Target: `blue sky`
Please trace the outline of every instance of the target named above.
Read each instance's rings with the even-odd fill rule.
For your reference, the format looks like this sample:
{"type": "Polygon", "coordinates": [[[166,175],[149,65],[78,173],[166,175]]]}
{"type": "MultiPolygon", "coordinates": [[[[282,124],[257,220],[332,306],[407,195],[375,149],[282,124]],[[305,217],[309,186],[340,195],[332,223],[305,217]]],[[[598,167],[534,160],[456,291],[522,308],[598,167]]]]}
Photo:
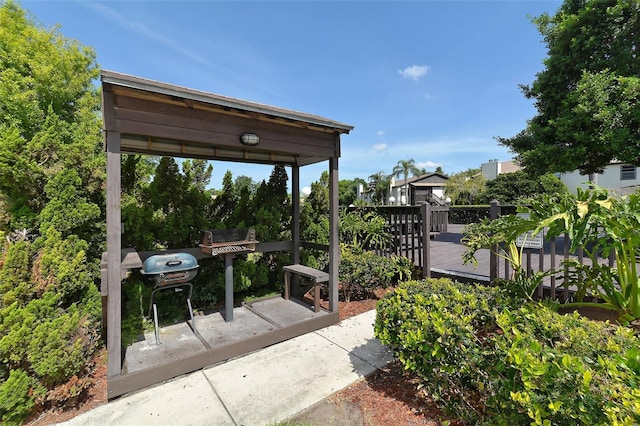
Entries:
{"type": "MultiPolygon", "coordinates": [[[[555,13],[561,1],[295,1],[287,2],[271,1],[22,1],[22,6],[47,29],[59,24],[62,34],[94,49],[101,68],[228,96],[314,114],[355,126],[354,131],[342,137],[339,179],[367,178],[378,171],[390,172],[399,160],[414,159],[418,166],[432,172],[438,165],[450,174],[474,168],[491,159],[508,160],[513,156],[496,142],[495,137],[509,137],[521,131],[536,112],[531,101],[526,99],[517,85],[531,83],[542,69],[546,51],[542,38],[528,17],[555,13]]],[[[233,176],[246,175],[258,182],[270,176],[272,167],[215,162],[212,186],[218,188],[225,172],[231,169],[233,176]]],[[[309,186],[328,167],[323,163],[301,169],[301,186],[309,186]]]]}

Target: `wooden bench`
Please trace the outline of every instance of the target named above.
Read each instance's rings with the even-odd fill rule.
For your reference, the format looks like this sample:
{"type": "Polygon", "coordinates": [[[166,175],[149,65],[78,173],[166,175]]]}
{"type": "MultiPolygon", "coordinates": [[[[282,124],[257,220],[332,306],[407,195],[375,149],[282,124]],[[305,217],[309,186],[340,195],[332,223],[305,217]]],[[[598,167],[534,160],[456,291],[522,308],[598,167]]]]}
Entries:
{"type": "Polygon", "coordinates": [[[284,298],[289,301],[290,295],[290,286],[291,274],[296,274],[303,277],[311,279],[313,281],[314,289],[314,311],[319,313],[320,307],[320,287],[321,283],[329,281],[329,274],[325,272],[309,267],[303,265],[296,264],[292,265],[287,265],[283,267],[284,273],[284,298]]]}

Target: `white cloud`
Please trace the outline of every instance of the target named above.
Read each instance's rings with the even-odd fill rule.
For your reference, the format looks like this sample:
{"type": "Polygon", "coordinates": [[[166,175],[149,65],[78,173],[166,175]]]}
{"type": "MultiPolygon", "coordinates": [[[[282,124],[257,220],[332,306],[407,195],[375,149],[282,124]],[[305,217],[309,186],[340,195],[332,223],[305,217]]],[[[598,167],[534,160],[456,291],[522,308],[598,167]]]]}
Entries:
{"type": "Polygon", "coordinates": [[[417,167],[421,169],[430,169],[430,168],[434,169],[441,165],[440,163],[436,163],[431,161],[423,161],[425,162],[420,162],[416,163],[416,167],[417,167]]]}
{"type": "Polygon", "coordinates": [[[402,70],[398,70],[398,72],[403,78],[410,79],[416,81],[420,78],[426,75],[429,69],[429,67],[425,65],[412,65],[402,70]]]}
{"type": "Polygon", "coordinates": [[[386,150],[387,146],[387,144],[385,143],[378,143],[373,146],[373,149],[376,151],[382,151],[386,150]]]}
{"type": "Polygon", "coordinates": [[[379,136],[383,136],[385,135],[385,131],[383,130],[379,130],[375,133],[379,136]]]}

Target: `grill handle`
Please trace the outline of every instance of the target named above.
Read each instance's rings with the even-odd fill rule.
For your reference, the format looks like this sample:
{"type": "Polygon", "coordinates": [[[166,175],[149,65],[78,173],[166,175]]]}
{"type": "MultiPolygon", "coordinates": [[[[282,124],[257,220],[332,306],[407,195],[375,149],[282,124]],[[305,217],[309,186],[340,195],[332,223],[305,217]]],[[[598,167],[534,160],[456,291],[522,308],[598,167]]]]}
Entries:
{"type": "Polygon", "coordinates": [[[166,266],[171,267],[178,266],[182,264],[182,261],[178,260],[173,260],[171,261],[167,261],[165,264],[166,266]]]}

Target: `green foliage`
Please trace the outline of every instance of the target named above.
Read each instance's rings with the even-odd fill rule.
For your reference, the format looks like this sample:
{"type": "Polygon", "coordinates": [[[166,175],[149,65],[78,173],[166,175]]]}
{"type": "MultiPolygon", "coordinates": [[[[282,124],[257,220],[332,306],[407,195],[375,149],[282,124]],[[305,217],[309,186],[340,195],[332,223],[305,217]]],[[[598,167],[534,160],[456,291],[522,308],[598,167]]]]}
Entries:
{"type": "Polygon", "coordinates": [[[234,268],[234,290],[240,291],[245,291],[250,289],[254,291],[268,284],[268,271],[267,266],[250,261],[239,264],[242,266],[238,270],[238,274],[234,268]]]}
{"type": "Polygon", "coordinates": [[[209,209],[208,219],[209,223],[214,224],[213,228],[227,228],[227,223],[231,223],[230,219],[232,218],[235,208],[238,204],[238,195],[234,190],[233,180],[231,171],[228,170],[225,174],[222,181],[223,186],[219,194],[215,198],[209,209]]]}
{"type": "Polygon", "coordinates": [[[517,296],[531,300],[535,291],[542,282],[545,276],[555,273],[555,271],[536,271],[524,269],[523,255],[524,245],[518,247],[515,240],[533,226],[532,222],[520,216],[508,215],[492,220],[486,218],[478,222],[467,225],[463,230],[464,235],[461,241],[466,247],[463,257],[463,264],[472,263],[477,266],[476,252],[481,249],[489,249],[492,253],[508,262],[511,268],[511,275],[508,280],[497,280],[493,284],[506,289],[517,296]]]}
{"type": "Polygon", "coordinates": [[[98,262],[104,247],[104,193],[105,159],[102,144],[99,93],[94,83],[99,71],[93,51],[61,35],[57,29],[45,30],[38,27],[14,1],[0,2],[0,149],[0,229],[4,235],[11,235],[20,229],[21,239],[11,239],[0,255],[0,412],[4,423],[19,423],[34,405],[62,402],[68,396],[55,388],[72,382],[67,389],[85,389],[86,378],[73,377],[86,375],[87,365],[97,346],[96,332],[100,316],[100,296],[95,285],[99,280],[98,262]]]}
{"type": "Polygon", "coordinates": [[[445,183],[445,193],[452,201],[452,205],[472,205],[478,203],[478,198],[485,188],[486,181],[482,175],[480,169],[468,169],[468,170],[451,175],[445,183]]]}
{"type": "Polygon", "coordinates": [[[48,386],[65,383],[72,376],[81,372],[89,357],[97,347],[97,337],[91,321],[87,316],[83,315],[74,304],[70,309],[58,316],[42,322],[33,328],[33,333],[30,339],[27,359],[36,374],[41,378],[41,382],[48,386]]]}
{"type": "Polygon", "coordinates": [[[383,205],[387,202],[389,195],[391,181],[392,175],[387,175],[382,171],[380,171],[368,177],[369,181],[367,186],[367,190],[371,193],[371,201],[375,204],[379,205],[383,205]]]}
{"type": "MultiPolygon", "coordinates": [[[[329,174],[325,170],[317,182],[311,183],[311,193],[306,198],[304,202],[301,206],[300,225],[301,237],[302,241],[312,242],[320,244],[329,244],[329,174]]],[[[301,260],[303,264],[311,266],[318,269],[323,269],[328,263],[328,255],[325,251],[307,250],[301,251],[301,260]]]]}
{"type": "Polygon", "coordinates": [[[386,288],[403,280],[407,280],[413,277],[415,267],[409,259],[397,256],[387,257],[381,257],[370,251],[363,251],[357,248],[342,244],[341,257],[339,268],[339,278],[342,288],[344,300],[348,301],[354,298],[362,299],[368,297],[374,289],[386,288]]]}
{"type": "Polygon", "coordinates": [[[45,186],[45,193],[50,200],[40,213],[40,231],[43,235],[49,227],[53,227],[64,235],[88,235],[99,232],[96,228],[96,223],[100,221],[101,215],[100,206],[89,201],[83,192],[81,178],[74,169],[64,169],[51,178],[45,186]]]}
{"type": "Polygon", "coordinates": [[[530,231],[536,234],[547,228],[547,239],[565,234],[571,243],[569,250],[574,254],[579,247],[591,262],[565,261],[564,266],[568,271],[569,280],[562,284],[576,287],[578,301],[571,306],[589,306],[617,311],[619,320],[624,323],[640,318],[640,277],[637,270],[636,258],[640,245],[640,236],[637,231],[640,227],[640,192],[621,197],[611,196],[606,189],[583,190],[579,187],[576,195],[566,192],[541,195],[530,200],[530,206],[526,208],[529,214],[527,219],[513,215],[501,217],[494,221],[484,220],[466,227],[463,243],[468,246],[463,258],[464,262],[475,262],[474,253],[481,248],[491,249],[511,263],[515,274],[512,278],[513,284],[524,290],[532,290],[534,283],[553,271],[535,273],[530,279],[521,270],[521,254],[515,248],[514,243],[517,237],[530,231]],[[611,267],[599,261],[600,256],[607,258],[612,252],[615,258],[615,266],[611,267]],[[593,303],[581,301],[587,296],[603,299],[604,303],[593,303]]]}
{"type": "Polygon", "coordinates": [[[51,226],[40,240],[42,245],[40,249],[33,269],[39,292],[54,291],[60,294],[62,303],[67,306],[82,299],[87,289],[95,287],[93,280],[98,274],[95,266],[88,261],[86,254],[89,245],[74,234],[62,240],[62,234],[51,226]]]}
{"type": "Polygon", "coordinates": [[[352,210],[344,210],[340,216],[339,221],[339,227],[340,241],[355,248],[366,250],[375,249],[384,249],[391,243],[392,237],[390,233],[385,219],[375,212],[362,209],[356,209],[352,210]]]}
{"type": "Polygon", "coordinates": [[[146,326],[151,323],[147,318],[149,317],[148,309],[152,287],[151,285],[145,283],[141,278],[140,274],[131,274],[122,284],[122,299],[121,342],[122,346],[125,347],[138,340],[144,333],[146,326]]]}
{"type": "Polygon", "coordinates": [[[11,371],[7,380],[0,384],[0,421],[6,425],[17,425],[22,424],[22,420],[29,414],[35,405],[37,397],[44,392],[42,386],[34,378],[29,376],[24,370],[18,369],[11,371]]]}
{"type": "Polygon", "coordinates": [[[37,27],[27,19],[23,10],[14,2],[6,2],[0,8],[0,19],[3,23],[0,33],[0,49],[3,59],[0,65],[0,142],[0,191],[11,201],[10,210],[15,214],[10,227],[36,229],[35,217],[49,201],[45,188],[49,179],[64,169],[75,169],[82,178],[85,190],[97,195],[91,202],[102,203],[101,186],[104,175],[104,156],[101,150],[100,118],[98,114],[100,102],[93,80],[99,75],[93,52],[74,41],[66,39],[56,31],[46,31],[37,27]]]}
{"type": "Polygon", "coordinates": [[[551,174],[547,174],[539,177],[531,175],[522,170],[511,173],[501,174],[494,179],[487,181],[484,191],[474,201],[488,204],[495,199],[501,204],[517,204],[539,194],[567,192],[566,186],[556,177],[551,174]]]}
{"type": "Polygon", "coordinates": [[[277,241],[282,239],[284,230],[290,228],[291,210],[291,205],[288,197],[287,188],[287,174],[284,166],[275,166],[271,174],[268,182],[262,182],[258,188],[252,204],[250,207],[255,216],[251,223],[251,227],[255,228],[257,237],[258,235],[262,241],[277,241]]]}
{"type": "Polygon", "coordinates": [[[0,295],[2,296],[0,306],[5,307],[10,305],[17,301],[22,305],[26,304],[30,300],[33,295],[33,290],[29,270],[29,262],[30,256],[29,243],[26,241],[20,241],[13,244],[9,244],[5,252],[4,259],[4,263],[0,271],[0,295]]]}
{"type": "Polygon", "coordinates": [[[357,178],[353,180],[340,180],[338,183],[338,190],[339,206],[348,206],[356,202],[357,197],[358,193],[358,185],[365,185],[365,181],[361,178],[357,178]]]}
{"type": "MultiPolygon", "coordinates": [[[[2,414],[11,418],[23,418],[33,406],[34,397],[38,396],[54,403],[61,402],[60,398],[67,398],[63,394],[55,393],[55,387],[79,376],[86,374],[88,361],[98,345],[98,325],[96,318],[100,312],[100,294],[96,291],[83,298],[84,306],[79,307],[75,304],[65,310],[60,307],[61,295],[50,292],[44,293],[41,298],[33,299],[23,307],[16,302],[0,311],[0,362],[11,371],[22,371],[29,375],[29,389],[23,394],[26,380],[14,381],[7,380],[2,386],[2,392],[13,392],[21,404],[14,407],[15,411],[2,414]]],[[[0,405],[5,406],[4,401],[0,405]]]]}
{"type": "Polygon", "coordinates": [[[378,303],[374,334],[392,348],[405,368],[420,378],[423,389],[449,413],[472,424],[636,424],[640,419],[640,392],[637,388],[639,340],[627,329],[581,318],[577,314],[561,316],[536,303],[524,303],[509,296],[502,289],[454,283],[446,279],[405,282],[378,303]]]}
{"type": "MultiPolygon", "coordinates": [[[[637,269],[636,256],[640,246],[640,236],[637,231],[640,227],[640,193],[637,192],[623,197],[610,196],[606,189],[583,190],[579,188],[577,194],[565,194],[556,197],[544,196],[533,202],[531,208],[531,217],[538,225],[532,229],[536,232],[548,227],[547,236],[552,237],[565,233],[571,242],[570,250],[574,252],[578,247],[582,248],[586,256],[591,260],[591,264],[567,263],[566,266],[575,270],[571,277],[590,278],[586,280],[571,281],[566,285],[577,285],[580,293],[596,296],[606,302],[592,306],[618,311],[621,321],[626,322],[640,318],[640,279],[637,269]],[[598,254],[607,258],[611,252],[615,257],[615,267],[598,264],[598,254]]],[[[581,301],[579,305],[591,305],[581,301]]]]}
{"type": "Polygon", "coordinates": [[[498,140],[517,154],[518,161],[534,173],[559,172],[578,170],[583,174],[598,173],[614,159],[637,165],[640,157],[637,144],[628,143],[638,137],[638,87],[640,68],[636,50],[639,41],[637,28],[640,24],[640,5],[635,0],[596,0],[580,1],[566,0],[552,17],[546,13],[532,20],[544,37],[548,50],[544,70],[536,75],[536,79],[530,86],[523,86],[524,96],[534,100],[538,113],[529,121],[526,129],[512,138],[498,140]]]}

